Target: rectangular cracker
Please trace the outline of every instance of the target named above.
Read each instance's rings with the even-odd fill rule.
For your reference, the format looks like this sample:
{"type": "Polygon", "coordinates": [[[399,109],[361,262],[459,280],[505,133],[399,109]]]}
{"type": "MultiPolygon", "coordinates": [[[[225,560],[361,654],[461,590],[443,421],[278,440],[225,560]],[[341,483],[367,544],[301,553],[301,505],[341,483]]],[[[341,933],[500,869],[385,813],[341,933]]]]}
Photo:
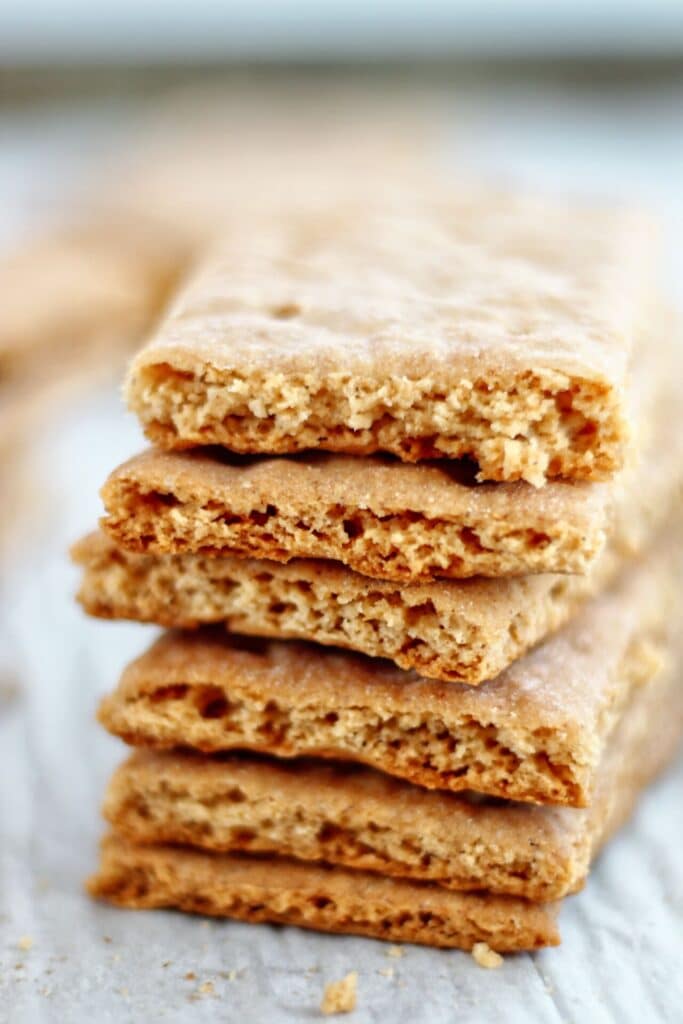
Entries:
{"type": "Polygon", "coordinates": [[[538,489],[524,483],[476,485],[470,467],[457,462],[413,466],[375,456],[313,455],[242,460],[205,452],[165,452],[152,448],[123,464],[110,476],[102,491],[107,514],[101,523],[108,534],[129,550],[253,557],[286,562],[294,558],[333,559],[368,577],[409,583],[428,582],[437,577],[504,576],[538,572],[585,572],[606,542],[611,494],[610,484],[574,484],[556,481],[538,489]]]}
{"type": "Polygon", "coordinates": [[[208,757],[190,753],[137,751],[116,771],[110,782],[104,805],[105,816],[118,834],[134,843],[188,845],[216,852],[248,852],[340,864],[344,867],[433,882],[455,890],[480,890],[542,902],[559,899],[583,886],[592,857],[629,815],[641,790],[667,763],[679,742],[683,725],[683,691],[678,663],[649,685],[635,692],[607,747],[589,810],[504,803],[422,789],[367,768],[308,760],[282,761],[244,756],[208,757]]]}
{"type": "Polygon", "coordinates": [[[87,883],[91,895],[122,907],[140,909],[172,907],[186,911],[253,922],[285,924],[326,932],[356,934],[397,942],[408,942],[440,947],[470,949],[480,940],[503,953],[559,944],[555,904],[538,904],[512,897],[449,891],[440,886],[276,858],[218,854],[166,846],[137,846],[112,834],[104,840],[98,873],[87,883]]]}
{"type": "Polygon", "coordinates": [[[356,454],[389,451],[406,461],[438,457],[475,459],[482,480],[527,480],[540,486],[548,478],[605,479],[622,467],[627,439],[629,365],[636,340],[650,313],[655,250],[653,226],[638,214],[480,189],[433,189],[393,202],[336,202],[327,209],[236,226],[180,296],[165,323],[133,362],[126,387],[127,399],[150,439],[168,449],[215,443],[242,453],[285,453],[315,448],[356,454]]]}
{"type": "Polygon", "coordinates": [[[415,466],[376,456],[360,457],[311,453],[292,458],[238,457],[221,450],[168,453],[153,448],[132,458],[112,473],[101,491],[107,513],[101,526],[127,550],[255,557],[284,562],[297,558],[333,559],[366,576],[405,583],[429,582],[436,578],[496,577],[544,572],[585,573],[605,545],[608,534],[614,546],[634,551],[668,510],[683,486],[683,425],[673,360],[658,355],[641,374],[643,417],[641,454],[613,482],[598,484],[552,481],[540,489],[526,483],[476,484],[471,463],[446,461],[415,466]]]}
{"type": "Polygon", "coordinates": [[[614,557],[603,558],[588,577],[546,574],[497,580],[481,578],[407,585],[373,580],[331,562],[298,559],[287,564],[227,556],[137,554],[118,547],[105,534],[91,534],[72,549],[73,558],[84,570],[77,598],[88,614],[103,618],[151,622],[171,628],[191,629],[216,622],[233,631],[251,635],[310,640],[326,646],[347,647],[373,657],[392,659],[400,667],[417,670],[425,677],[475,686],[497,675],[545,636],[565,623],[586,597],[603,586],[615,569],[614,557]]]}
{"type": "Polygon", "coordinates": [[[604,748],[633,691],[663,670],[671,632],[676,629],[680,598],[678,578],[681,565],[680,545],[674,539],[631,570],[612,592],[592,601],[563,631],[480,689],[434,682],[400,671],[386,662],[302,644],[247,640],[218,631],[167,634],[125,670],[117,690],[101,703],[100,719],[107,729],[133,745],[165,749],[184,745],[206,753],[240,749],[291,757],[308,756],[357,761],[425,787],[458,791],[469,790],[522,801],[583,806],[590,800],[604,748]]]}

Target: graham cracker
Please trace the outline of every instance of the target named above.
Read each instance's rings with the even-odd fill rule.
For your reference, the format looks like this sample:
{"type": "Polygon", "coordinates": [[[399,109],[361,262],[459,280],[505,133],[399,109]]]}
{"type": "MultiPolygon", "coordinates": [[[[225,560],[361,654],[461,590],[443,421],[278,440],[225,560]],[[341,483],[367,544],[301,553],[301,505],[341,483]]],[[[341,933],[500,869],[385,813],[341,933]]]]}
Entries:
{"type": "Polygon", "coordinates": [[[102,492],[107,513],[102,527],[120,544],[130,550],[179,553],[228,554],[286,562],[294,558],[331,558],[366,576],[400,582],[428,582],[437,577],[504,576],[535,572],[584,572],[604,546],[610,523],[611,485],[555,482],[539,489],[525,483],[476,484],[471,466],[451,461],[414,466],[378,457],[312,454],[296,458],[285,457],[245,459],[204,452],[165,452],[150,448],[112,472],[102,492]]]}
{"type": "Polygon", "coordinates": [[[550,478],[605,479],[623,466],[627,446],[629,366],[636,340],[650,315],[656,248],[651,224],[635,213],[484,189],[435,187],[402,196],[400,201],[334,202],[312,213],[301,211],[235,226],[177,299],[167,319],[132,364],[125,393],[151,441],[168,449],[216,443],[241,453],[286,453],[313,448],[358,454],[388,451],[405,461],[439,457],[475,459],[482,480],[526,480],[538,486],[550,478]]]}
{"type": "Polygon", "coordinates": [[[113,774],[104,803],[104,815],[119,835],[134,843],[188,845],[216,852],[247,852],[328,863],[439,884],[453,890],[480,890],[542,902],[559,899],[582,887],[595,853],[629,815],[641,790],[669,762],[683,731],[683,686],[679,680],[680,663],[672,664],[671,669],[634,693],[607,746],[590,809],[537,807],[425,790],[363,767],[302,759],[289,762],[241,754],[212,758],[191,753],[137,751],[113,774]]]}
{"type": "Polygon", "coordinates": [[[137,554],[119,547],[104,534],[90,534],[71,549],[73,558],[84,570],[77,598],[90,616],[148,622],[172,628],[191,629],[215,622],[241,634],[310,640],[326,646],[346,647],[373,657],[390,659],[398,666],[420,672],[424,677],[475,686],[495,676],[543,638],[565,623],[590,594],[601,589],[614,573],[618,562],[610,551],[587,577],[546,574],[497,580],[481,578],[406,585],[370,579],[332,562],[299,559],[285,564],[227,556],[137,554]]]}
{"type": "Polygon", "coordinates": [[[253,922],[283,923],[325,932],[357,934],[396,942],[408,942],[448,948],[471,949],[477,942],[486,941],[490,947],[506,953],[558,944],[555,904],[537,904],[511,897],[449,891],[438,886],[271,857],[258,857],[208,853],[168,846],[137,846],[112,834],[104,840],[99,871],[87,884],[91,895],[128,909],[175,907],[186,911],[253,922]]]}
{"type": "Polygon", "coordinates": [[[333,559],[369,577],[404,583],[429,582],[436,578],[497,577],[541,572],[586,573],[610,538],[612,545],[633,554],[666,516],[683,491],[683,431],[671,427],[681,421],[676,357],[670,342],[662,338],[662,353],[639,370],[640,452],[617,478],[604,484],[552,481],[540,489],[523,482],[500,484],[476,483],[472,464],[447,460],[415,466],[381,456],[351,456],[309,453],[295,457],[238,457],[218,448],[191,452],[165,452],[152,448],[130,459],[111,474],[101,492],[107,512],[101,525],[116,542],[130,551],[235,555],[287,562],[295,558],[333,559]]]}
{"type": "Polygon", "coordinates": [[[613,590],[592,601],[565,629],[480,688],[434,682],[396,669],[389,663],[299,643],[253,641],[228,634],[221,630],[166,634],[125,670],[117,691],[102,702],[99,718],[110,731],[135,745],[164,749],[185,745],[206,753],[242,749],[288,757],[310,756],[357,761],[425,787],[457,791],[469,790],[520,801],[585,806],[594,791],[599,765],[611,733],[636,688],[655,678],[665,665],[671,634],[677,628],[681,550],[676,535],[669,534],[652,554],[626,572],[613,590]]]}

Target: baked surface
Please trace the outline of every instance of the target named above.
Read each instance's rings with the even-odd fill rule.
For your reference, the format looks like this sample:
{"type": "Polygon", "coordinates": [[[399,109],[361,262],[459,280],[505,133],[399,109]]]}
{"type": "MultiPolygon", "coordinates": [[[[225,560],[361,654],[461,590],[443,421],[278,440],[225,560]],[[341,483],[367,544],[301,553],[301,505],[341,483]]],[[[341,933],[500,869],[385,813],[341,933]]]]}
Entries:
{"type": "Polygon", "coordinates": [[[107,791],[103,812],[118,834],[135,843],[189,845],[213,851],[265,853],[308,861],[322,861],[397,877],[434,882],[454,890],[482,890],[544,902],[561,898],[583,886],[590,861],[600,847],[629,815],[639,793],[672,756],[683,730],[683,692],[677,663],[649,685],[635,692],[603,755],[593,799],[588,810],[510,804],[422,789],[365,767],[306,760],[281,761],[245,755],[217,759],[190,753],[136,751],[114,774],[107,791]]]}
{"type": "MultiPolygon", "coordinates": [[[[242,527],[242,536],[255,537],[274,537],[278,515],[271,515],[275,494],[292,521],[300,501],[295,489],[286,493],[287,460],[270,460],[282,485],[279,491],[265,463],[235,467],[202,456],[151,454],[123,467],[104,490],[105,502],[120,509],[117,519],[104,520],[124,547],[96,534],[75,546],[74,555],[85,569],[79,598],[88,612],[105,617],[126,617],[174,628],[190,629],[202,624],[223,623],[233,631],[263,636],[298,638],[357,650],[375,657],[390,657],[400,668],[413,669],[425,677],[475,685],[497,675],[532,646],[563,625],[582,602],[606,586],[620,565],[642,550],[680,502],[683,489],[683,430],[671,435],[671,423],[678,420],[669,400],[659,401],[669,439],[653,428],[644,457],[610,484],[589,487],[585,508],[598,517],[606,488],[610,489],[609,543],[583,577],[544,573],[504,579],[443,580],[399,586],[396,581],[373,580],[334,561],[296,558],[284,564],[216,553],[139,554],[129,548],[183,547],[185,537],[193,538],[188,547],[200,546],[204,530],[214,531],[216,519],[223,523],[221,493],[245,509],[258,493],[259,510],[242,527]],[[146,481],[151,474],[157,486],[149,495],[146,481]],[[138,485],[144,489],[144,502],[137,502],[138,485]],[[182,503],[189,496],[189,511],[182,503]]],[[[329,457],[344,464],[343,485],[327,481],[326,456],[308,494],[310,516],[319,508],[325,522],[332,518],[329,490],[353,501],[353,479],[360,504],[370,496],[377,510],[394,509],[423,495],[422,504],[431,516],[443,515],[464,489],[483,495],[479,506],[502,514],[509,507],[521,523],[530,509],[542,510],[548,537],[548,518],[562,523],[566,510],[564,490],[585,489],[582,484],[552,483],[538,492],[524,483],[469,487],[441,479],[441,486],[420,487],[417,480],[426,469],[430,479],[440,471],[433,467],[373,464],[379,473],[367,472],[367,495],[360,496],[363,459],[329,457]],[[410,474],[411,479],[388,500],[386,478],[380,470],[410,474]]],[[[407,529],[392,544],[418,570],[443,551],[435,528],[431,549],[412,548],[407,529]]],[[[344,537],[355,529],[337,515],[336,528],[344,537]]],[[[295,461],[305,477],[310,463],[295,461]]],[[[577,508],[573,522],[585,522],[577,508]]],[[[380,572],[391,562],[380,558],[380,572]]],[[[353,542],[362,545],[362,533],[353,542]]]]}
{"type": "Polygon", "coordinates": [[[77,599],[89,614],[104,618],[151,622],[171,628],[193,629],[201,625],[220,623],[232,631],[253,635],[310,640],[326,646],[347,647],[373,657],[389,658],[402,668],[418,670],[425,677],[475,686],[495,676],[542,639],[565,623],[587,597],[605,587],[621,561],[611,549],[606,551],[586,577],[550,574],[498,579],[445,580],[405,586],[367,578],[333,562],[299,559],[286,564],[228,556],[136,554],[119,547],[104,534],[91,534],[76,545],[71,553],[84,570],[77,599]]]}
{"type": "Polygon", "coordinates": [[[469,456],[477,462],[481,479],[543,482],[548,478],[605,479],[622,466],[626,447],[629,363],[651,303],[655,245],[652,227],[636,214],[475,189],[436,189],[391,203],[337,203],[326,210],[272,218],[269,225],[237,225],[177,299],[167,319],[133,363],[125,391],[149,438],[166,449],[216,443],[237,452],[284,453],[316,448],[358,454],[388,451],[405,460],[469,456]]]}
{"type": "Polygon", "coordinates": [[[421,786],[455,791],[470,790],[515,800],[583,806],[590,800],[605,745],[636,687],[655,679],[663,669],[679,607],[680,547],[671,535],[658,551],[626,574],[613,591],[596,599],[561,632],[481,688],[427,681],[384,662],[304,644],[245,639],[218,630],[167,634],[125,670],[117,690],[102,702],[99,716],[105,727],[131,744],[166,749],[185,745],[204,752],[244,749],[286,757],[310,756],[358,761],[421,786]]]}
{"type": "Polygon", "coordinates": [[[611,484],[577,484],[555,481],[536,489],[525,483],[477,484],[470,466],[446,461],[416,466],[372,456],[308,454],[298,458],[230,458],[213,449],[209,452],[165,452],[152,448],[125,463],[111,474],[102,492],[107,514],[101,525],[118,542],[130,550],[180,553],[233,554],[286,562],[297,557],[334,559],[369,577],[405,582],[428,582],[437,577],[506,576],[537,572],[584,572],[603,547],[609,527],[613,490],[611,484]]]}
{"type": "MultiPolygon", "coordinates": [[[[295,457],[238,457],[216,448],[207,451],[165,452],[150,448],[113,471],[101,492],[107,512],[102,527],[127,550],[167,553],[235,554],[285,562],[297,557],[333,559],[369,577],[410,583],[430,581],[438,577],[465,578],[478,575],[493,577],[543,572],[586,572],[607,541],[626,554],[636,552],[679,499],[683,488],[683,425],[677,386],[679,362],[672,355],[638,368],[639,451],[618,478],[602,485],[552,481],[540,489],[523,482],[503,484],[476,484],[472,464],[447,460],[415,466],[378,456],[350,456],[309,453],[295,457]]],[[[660,349],[670,346],[663,330],[660,349]]]]}
{"type": "Polygon", "coordinates": [[[505,952],[540,948],[560,942],[556,925],[557,905],[537,904],[512,897],[448,891],[443,887],[270,857],[259,858],[226,854],[215,854],[167,846],[137,846],[113,835],[103,842],[100,868],[88,885],[91,895],[126,908],[175,907],[187,911],[254,922],[288,924],[328,932],[359,934],[395,942],[410,942],[433,946],[469,949],[477,942],[486,941],[490,947],[505,952]]]}

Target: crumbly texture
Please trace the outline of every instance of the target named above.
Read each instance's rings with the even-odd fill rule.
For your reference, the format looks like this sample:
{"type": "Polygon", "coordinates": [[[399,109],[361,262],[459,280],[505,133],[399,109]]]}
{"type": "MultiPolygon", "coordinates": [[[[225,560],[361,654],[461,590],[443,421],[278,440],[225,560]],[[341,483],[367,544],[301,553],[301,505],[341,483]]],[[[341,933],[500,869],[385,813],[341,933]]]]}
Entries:
{"type": "Polygon", "coordinates": [[[185,911],[249,921],[287,924],[321,931],[364,935],[394,942],[409,942],[433,946],[469,949],[477,942],[486,941],[491,948],[505,953],[557,944],[556,904],[536,904],[516,898],[474,893],[457,893],[427,884],[269,857],[258,858],[227,854],[214,854],[167,846],[137,846],[113,835],[104,841],[99,872],[88,882],[91,895],[126,908],[175,907],[185,911]]]}
{"type": "Polygon", "coordinates": [[[511,799],[582,806],[590,798],[603,748],[635,687],[658,675],[670,631],[676,628],[679,597],[680,545],[671,535],[659,551],[629,573],[614,591],[592,602],[567,628],[480,689],[434,682],[397,670],[388,663],[302,644],[247,640],[218,631],[167,634],[125,671],[117,691],[102,703],[99,717],[108,729],[134,745],[163,749],[185,745],[204,752],[245,749],[287,757],[312,756],[359,761],[428,788],[477,791],[511,799]]]}
{"type": "Polygon", "coordinates": [[[314,213],[272,218],[269,226],[234,228],[180,296],[165,323],[133,363],[127,383],[127,399],[151,440],[168,448],[218,443],[238,452],[283,453],[315,448],[358,454],[387,450],[405,461],[438,457],[475,459],[482,479],[544,482],[546,478],[603,479],[622,466],[628,432],[626,400],[629,359],[652,300],[654,236],[651,226],[636,214],[474,189],[434,189],[396,203],[336,204],[314,213]]]}
{"type": "Polygon", "coordinates": [[[356,1007],[357,999],[357,980],[358,976],[356,971],[352,971],[343,978],[337,981],[329,983],[325,988],[321,1005],[321,1013],[329,1015],[352,1012],[356,1007]]]}
{"type": "Polygon", "coordinates": [[[589,810],[533,807],[421,789],[364,767],[305,760],[286,762],[244,755],[213,758],[187,753],[137,751],[115,772],[107,791],[103,813],[118,833],[134,843],[189,845],[213,851],[267,853],[309,861],[322,861],[388,875],[434,882],[454,890],[482,890],[542,901],[559,899],[583,886],[592,856],[628,816],[640,791],[670,759],[683,730],[683,692],[677,663],[649,684],[636,690],[609,743],[589,810]]]}
{"type": "Polygon", "coordinates": [[[634,405],[639,423],[639,449],[619,478],[605,485],[553,481],[538,489],[525,483],[477,484],[472,464],[448,461],[413,466],[379,456],[357,457],[308,453],[294,458],[237,457],[222,450],[166,453],[151,449],[128,461],[110,476],[102,491],[107,513],[101,524],[117,543],[133,551],[163,553],[235,554],[285,562],[298,557],[334,559],[370,577],[403,582],[426,582],[438,577],[502,576],[541,572],[585,572],[603,547],[608,533],[613,546],[632,554],[638,550],[679,499],[683,483],[683,426],[678,391],[678,360],[671,341],[679,329],[674,317],[662,315],[657,358],[638,365],[634,405]]]}
{"type": "MultiPolygon", "coordinates": [[[[547,574],[512,578],[474,578],[398,586],[396,581],[374,580],[328,560],[294,559],[285,564],[210,553],[162,554],[129,552],[127,546],[147,548],[174,546],[182,536],[202,537],[205,522],[215,522],[218,500],[207,496],[218,492],[224,466],[197,455],[199,470],[188,485],[184,468],[178,473],[174,459],[188,456],[149,454],[139,465],[140,476],[147,477],[147,458],[154,463],[158,492],[133,515],[121,508],[115,532],[125,547],[96,534],[77,545],[73,553],[85,570],[79,597],[88,612],[105,617],[126,617],[184,629],[219,621],[242,633],[313,640],[322,644],[348,647],[376,657],[387,657],[403,668],[414,669],[426,677],[476,684],[494,676],[571,616],[581,603],[609,583],[620,564],[642,551],[679,504],[683,491],[683,430],[670,431],[680,419],[680,408],[663,392],[657,422],[667,427],[650,429],[645,457],[632,465],[611,485],[573,485],[556,482],[537,492],[525,484],[481,485],[490,510],[516,507],[498,492],[525,491],[518,501],[523,508],[544,508],[544,536],[553,532],[548,520],[567,512],[564,491],[583,491],[571,518],[589,536],[585,517],[598,519],[606,488],[612,493],[608,544],[584,577],[547,574]],[[175,496],[199,488],[206,515],[184,511],[175,496]]],[[[408,529],[394,539],[398,562],[407,559],[415,571],[433,563],[434,553],[442,550],[438,534],[426,550],[412,546],[408,529]]],[[[277,530],[275,507],[266,501],[265,510],[256,514],[245,536],[277,530]]],[[[444,515],[450,486],[424,488],[423,508],[444,515]]],[[[227,467],[233,494],[249,493],[248,468],[227,467]]],[[[421,476],[426,467],[394,465],[382,469],[421,476]]],[[[387,508],[379,473],[375,479],[377,507],[387,508]]],[[[341,462],[355,464],[344,483],[363,474],[357,458],[341,462]]],[[[322,503],[330,513],[320,521],[328,538],[333,521],[329,504],[322,503]]],[[[354,535],[354,521],[342,519],[335,529],[354,535]]],[[[386,574],[382,561],[363,567],[386,574]]],[[[484,530],[487,541],[495,527],[492,516],[484,530]]],[[[403,502],[406,494],[400,491],[391,508],[403,502]]],[[[363,532],[349,544],[363,545],[363,532]]],[[[123,468],[124,478],[138,470],[123,468]]],[[[317,515],[311,500],[308,515],[317,515]]],[[[517,511],[521,523],[528,513],[517,511]]],[[[137,500],[124,500],[125,509],[137,500]]]]}
{"type": "Polygon", "coordinates": [[[89,614],[104,618],[151,622],[172,628],[193,629],[200,625],[220,623],[237,632],[258,636],[312,640],[321,645],[347,647],[373,657],[389,658],[402,668],[416,670],[427,678],[477,685],[497,675],[539,641],[566,622],[587,597],[603,588],[614,574],[620,559],[608,549],[586,577],[549,574],[503,579],[478,578],[406,585],[370,579],[329,561],[297,560],[285,564],[227,556],[135,554],[119,547],[103,534],[92,534],[74,547],[73,556],[84,570],[77,598],[89,614]]]}
{"type": "Polygon", "coordinates": [[[585,572],[605,544],[613,496],[612,486],[555,482],[536,489],[525,483],[477,484],[470,465],[446,462],[413,466],[375,456],[361,457],[316,454],[293,458],[238,459],[219,452],[164,452],[152,449],[128,461],[110,476],[102,492],[107,514],[101,524],[110,536],[129,550],[169,553],[235,554],[286,562],[297,557],[333,559],[373,578],[407,582],[427,582],[437,577],[504,576],[538,572],[585,572]]]}

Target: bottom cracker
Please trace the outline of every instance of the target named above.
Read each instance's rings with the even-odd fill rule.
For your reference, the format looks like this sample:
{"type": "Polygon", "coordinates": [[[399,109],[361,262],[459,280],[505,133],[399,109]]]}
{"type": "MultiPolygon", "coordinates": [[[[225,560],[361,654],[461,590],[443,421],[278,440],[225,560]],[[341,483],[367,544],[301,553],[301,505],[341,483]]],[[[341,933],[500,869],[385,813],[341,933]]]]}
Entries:
{"type": "Polygon", "coordinates": [[[470,949],[478,942],[484,942],[499,952],[532,950],[560,943],[556,923],[558,904],[534,904],[520,898],[450,891],[436,885],[389,878],[367,873],[266,857],[260,858],[227,854],[216,854],[166,846],[137,846],[112,834],[103,841],[100,870],[88,883],[90,894],[125,908],[170,908],[245,921],[287,924],[327,932],[356,934],[397,942],[409,942],[439,947],[470,949]]]}

